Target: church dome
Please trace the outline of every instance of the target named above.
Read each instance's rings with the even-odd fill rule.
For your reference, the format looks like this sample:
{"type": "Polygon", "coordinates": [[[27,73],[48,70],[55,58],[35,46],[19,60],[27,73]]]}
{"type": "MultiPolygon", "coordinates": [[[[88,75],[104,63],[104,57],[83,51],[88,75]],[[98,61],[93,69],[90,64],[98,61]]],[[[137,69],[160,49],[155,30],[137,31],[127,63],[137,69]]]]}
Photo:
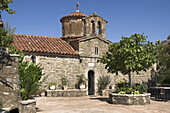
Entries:
{"type": "Polygon", "coordinates": [[[60,21],[61,22],[66,19],[69,18],[73,18],[71,17],[76,18],[74,17],[81,18],[89,16],[85,14],[81,12],[80,13],[77,9],[77,11],[70,14],[61,18],[60,21]]]}

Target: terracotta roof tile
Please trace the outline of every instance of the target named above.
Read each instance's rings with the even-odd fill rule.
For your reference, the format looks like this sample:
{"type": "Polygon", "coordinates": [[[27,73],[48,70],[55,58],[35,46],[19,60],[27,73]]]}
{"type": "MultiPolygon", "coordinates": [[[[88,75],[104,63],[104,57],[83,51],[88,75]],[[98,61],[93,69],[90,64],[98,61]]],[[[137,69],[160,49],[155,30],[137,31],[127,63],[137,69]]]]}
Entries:
{"type": "Polygon", "coordinates": [[[60,38],[53,37],[41,36],[29,35],[15,34],[13,37],[13,41],[14,41],[13,45],[17,48],[25,52],[32,52],[49,53],[58,54],[75,55],[79,55],[68,43],[64,41],[60,38]]]}

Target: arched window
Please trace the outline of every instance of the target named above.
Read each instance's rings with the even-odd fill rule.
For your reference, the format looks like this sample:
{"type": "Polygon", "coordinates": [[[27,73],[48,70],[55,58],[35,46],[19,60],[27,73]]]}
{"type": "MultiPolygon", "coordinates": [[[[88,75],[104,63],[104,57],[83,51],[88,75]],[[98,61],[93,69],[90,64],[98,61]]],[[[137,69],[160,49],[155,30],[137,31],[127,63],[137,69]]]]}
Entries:
{"type": "Polygon", "coordinates": [[[91,22],[91,33],[94,34],[95,34],[95,24],[93,20],[91,22]]]}
{"type": "Polygon", "coordinates": [[[97,34],[100,35],[101,35],[101,23],[102,22],[98,21],[97,30],[97,34]]]}

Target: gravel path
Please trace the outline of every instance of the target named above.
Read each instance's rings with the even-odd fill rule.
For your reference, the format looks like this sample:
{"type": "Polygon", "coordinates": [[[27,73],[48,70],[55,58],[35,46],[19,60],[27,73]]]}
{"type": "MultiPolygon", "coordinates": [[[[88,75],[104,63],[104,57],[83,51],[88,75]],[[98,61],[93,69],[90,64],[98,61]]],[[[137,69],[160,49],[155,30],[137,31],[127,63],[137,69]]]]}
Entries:
{"type": "Polygon", "coordinates": [[[92,97],[86,96],[88,97],[40,97],[36,98],[37,102],[38,113],[170,113],[170,100],[165,103],[164,101],[155,101],[151,100],[151,104],[149,105],[135,105],[131,106],[123,105],[119,105],[109,104],[108,102],[108,98],[100,97],[92,97]]]}

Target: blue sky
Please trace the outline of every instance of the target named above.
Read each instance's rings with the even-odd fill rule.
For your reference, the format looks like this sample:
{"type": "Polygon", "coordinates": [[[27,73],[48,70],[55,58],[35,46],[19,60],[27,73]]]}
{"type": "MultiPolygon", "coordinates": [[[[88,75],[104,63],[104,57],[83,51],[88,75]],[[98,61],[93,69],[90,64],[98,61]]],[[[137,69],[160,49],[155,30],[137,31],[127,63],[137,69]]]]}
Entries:
{"type": "MultiPolygon", "coordinates": [[[[162,41],[166,39],[170,33],[170,0],[77,0],[79,3],[79,11],[88,15],[90,15],[95,12],[100,16],[107,20],[108,22],[106,26],[106,38],[112,42],[116,42],[120,41],[122,35],[128,37],[134,33],[144,33],[145,36],[148,36],[148,40],[155,42],[157,39],[162,41]]],[[[15,10],[17,13],[12,15],[5,12],[2,13],[2,19],[5,23],[9,20],[9,24],[13,27],[17,27],[15,33],[20,34],[25,34],[45,36],[49,36],[60,37],[62,36],[62,32],[60,20],[62,17],[76,11],[76,0],[13,0],[13,4],[10,4],[11,9],[15,10]]]]}

